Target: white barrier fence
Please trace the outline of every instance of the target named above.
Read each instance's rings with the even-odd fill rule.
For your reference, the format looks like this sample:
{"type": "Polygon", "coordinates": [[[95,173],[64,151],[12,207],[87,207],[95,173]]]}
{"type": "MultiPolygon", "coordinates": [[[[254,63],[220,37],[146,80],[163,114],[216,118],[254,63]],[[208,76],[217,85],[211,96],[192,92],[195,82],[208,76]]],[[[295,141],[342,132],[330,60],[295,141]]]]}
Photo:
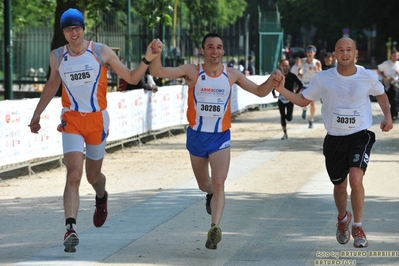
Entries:
{"type": "MultiPolygon", "coordinates": [[[[141,89],[132,91],[107,93],[108,109],[111,121],[108,142],[122,140],[148,132],[161,130],[167,128],[187,124],[186,116],[187,102],[187,85],[175,85],[171,86],[160,87],[157,93],[148,92],[141,89]]],[[[0,101],[0,128],[2,133],[0,137],[0,173],[3,166],[12,165],[24,162],[29,162],[36,159],[62,155],[62,146],[61,133],[56,130],[60,121],[61,105],[61,98],[54,98],[41,115],[41,129],[39,134],[32,134],[28,126],[39,99],[34,99],[10,100],[0,101]]],[[[240,112],[250,106],[274,103],[276,101],[271,94],[261,98],[249,93],[235,85],[233,86],[232,113],[240,112]]],[[[261,85],[269,76],[248,76],[256,83],[261,85]]]]}

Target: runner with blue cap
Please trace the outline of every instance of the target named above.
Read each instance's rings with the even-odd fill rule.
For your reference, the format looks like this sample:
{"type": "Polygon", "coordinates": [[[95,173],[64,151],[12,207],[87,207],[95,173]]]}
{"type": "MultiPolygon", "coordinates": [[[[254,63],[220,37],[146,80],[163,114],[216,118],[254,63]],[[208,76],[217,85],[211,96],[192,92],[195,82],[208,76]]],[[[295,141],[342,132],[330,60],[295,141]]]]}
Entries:
{"type": "Polygon", "coordinates": [[[75,252],[79,241],[76,226],[76,222],[79,206],[79,189],[84,169],[85,169],[87,179],[95,191],[95,209],[93,217],[93,226],[100,227],[105,223],[108,212],[107,206],[108,194],[105,189],[106,177],[101,171],[110,121],[107,110],[108,72],[110,66],[114,72],[130,84],[137,84],[145,73],[152,60],[162,51],[163,45],[159,39],[155,39],[148,45],[145,55],[137,68],[133,70],[128,69],[120,60],[116,53],[107,45],[100,43],[86,40],[84,36],[85,23],[83,14],[79,10],[71,8],[62,14],[59,22],[67,44],[51,51],[50,56],[50,63],[51,71],[29,125],[32,133],[37,133],[41,129],[40,122],[40,116],[62,84],[62,103],[61,122],[57,129],[62,133],[64,163],[67,170],[67,175],[64,193],[64,209],[66,229],[64,240],[65,252],[75,252]],[[86,164],[83,169],[85,160],[86,164]]]}

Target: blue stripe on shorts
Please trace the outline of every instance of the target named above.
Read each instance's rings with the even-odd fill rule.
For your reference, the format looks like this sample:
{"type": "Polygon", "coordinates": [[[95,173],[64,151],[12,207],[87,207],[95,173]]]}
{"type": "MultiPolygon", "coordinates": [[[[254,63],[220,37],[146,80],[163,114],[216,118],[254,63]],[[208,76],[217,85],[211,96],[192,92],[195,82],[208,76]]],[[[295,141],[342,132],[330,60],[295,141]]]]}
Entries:
{"type": "Polygon", "coordinates": [[[195,131],[190,127],[188,127],[186,135],[186,147],[189,152],[194,156],[208,158],[210,154],[230,147],[230,142],[231,136],[230,129],[220,133],[212,133],[195,131]]]}

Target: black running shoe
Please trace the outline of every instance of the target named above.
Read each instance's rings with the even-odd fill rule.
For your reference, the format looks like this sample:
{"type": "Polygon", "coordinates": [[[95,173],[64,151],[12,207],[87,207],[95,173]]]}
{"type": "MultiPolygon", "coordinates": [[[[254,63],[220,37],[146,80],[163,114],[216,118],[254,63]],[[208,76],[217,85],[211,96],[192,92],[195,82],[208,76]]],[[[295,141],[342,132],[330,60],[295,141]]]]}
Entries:
{"type": "Polygon", "coordinates": [[[206,210],[209,215],[211,215],[211,209],[210,205],[213,194],[207,194],[206,197],[206,210]]]}

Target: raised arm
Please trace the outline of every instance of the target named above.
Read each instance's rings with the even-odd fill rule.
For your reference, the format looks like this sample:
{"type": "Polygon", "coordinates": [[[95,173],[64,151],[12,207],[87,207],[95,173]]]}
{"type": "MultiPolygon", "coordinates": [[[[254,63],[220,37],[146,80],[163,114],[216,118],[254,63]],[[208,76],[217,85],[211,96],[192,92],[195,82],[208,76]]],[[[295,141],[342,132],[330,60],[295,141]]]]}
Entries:
{"type": "Polygon", "coordinates": [[[161,61],[161,54],[159,54],[151,63],[149,67],[150,67],[150,72],[152,76],[157,77],[163,78],[174,79],[185,77],[188,75],[187,72],[188,68],[186,67],[190,65],[181,65],[177,67],[163,67],[161,61]]]}
{"type": "Polygon", "coordinates": [[[238,70],[233,68],[228,68],[228,72],[229,78],[232,82],[232,83],[236,83],[243,89],[260,97],[263,97],[267,95],[271,92],[273,88],[279,84],[282,77],[283,76],[280,70],[277,70],[273,71],[266,81],[259,85],[250,80],[243,74],[238,70]]]}
{"type": "Polygon", "coordinates": [[[143,59],[140,63],[138,67],[132,70],[128,69],[120,60],[116,54],[111,48],[106,45],[103,45],[102,55],[105,63],[109,65],[115,73],[121,77],[126,81],[131,84],[137,84],[145,73],[148,67],[148,64],[156,58],[158,54],[160,54],[162,50],[163,46],[162,42],[158,39],[154,39],[147,47],[146,53],[143,59]]]}
{"type": "Polygon", "coordinates": [[[288,90],[284,87],[285,81],[285,77],[283,77],[282,81],[274,88],[287,99],[291,102],[299,106],[304,107],[311,103],[311,100],[308,99],[303,96],[302,93],[294,93],[288,90]]]}
{"type": "Polygon", "coordinates": [[[198,75],[198,66],[193,64],[187,64],[181,65],[177,67],[163,67],[161,61],[161,55],[158,55],[151,63],[149,68],[151,75],[155,77],[172,79],[185,78],[186,84],[190,87],[194,86],[198,75]]]}

